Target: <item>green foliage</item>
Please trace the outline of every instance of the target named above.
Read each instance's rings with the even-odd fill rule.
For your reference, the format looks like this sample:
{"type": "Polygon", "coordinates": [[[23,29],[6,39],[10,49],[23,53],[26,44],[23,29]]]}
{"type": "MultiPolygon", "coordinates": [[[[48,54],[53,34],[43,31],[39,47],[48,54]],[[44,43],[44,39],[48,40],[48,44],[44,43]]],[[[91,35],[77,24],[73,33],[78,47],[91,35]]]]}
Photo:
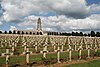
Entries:
{"type": "Polygon", "coordinates": [[[28,32],[25,33],[28,34],[28,32]]]}
{"type": "Polygon", "coordinates": [[[4,34],[7,34],[7,31],[5,31],[4,34]]]}
{"type": "Polygon", "coordinates": [[[23,34],[24,34],[23,30],[22,33],[23,34]]]}
{"type": "Polygon", "coordinates": [[[12,34],[12,31],[9,31],[9,34],[12,34]]]}
{"type": "Polygon", "coordinates": [[[48,35],[55,35],[68,36],[87,36],[91,37],[89,36],[95,37],[93,36],[100,37],[100,32],[96,32],[96,33],[93,31],[89,32],[91,33],[84,33],[83,35],[83,32],[74,32],[70,33],[64,32],[48,32],[48,35]]]}
{"type": "Polygon", "coordinates": [[[33,32],[30,32],[30,36],[32,33],[33,32]]]}
{"type": "Polygon", "coordinates": [[[95,36],[95,32],[93,31],[92,30],[90,34],[93,38],[95,36]]]}
{"type": "Polygon", "coordinates": [[[20,34],[20,31],[17,31],[17,34],[20,34]]]}
{"type": "Polygon", "coordinates": [[[16,34],[16,31],[14,29],[13,34],[16,34]]]}
{"type": "Polygon", "coordinates": [[[96,36],[99,37],[100,37],[100,32],[96,32],[96,36]]]}
{"type": "Polygon", "coordinates": [[[0,34],[2,34],[2,31],[0,31],[0,34]]]}

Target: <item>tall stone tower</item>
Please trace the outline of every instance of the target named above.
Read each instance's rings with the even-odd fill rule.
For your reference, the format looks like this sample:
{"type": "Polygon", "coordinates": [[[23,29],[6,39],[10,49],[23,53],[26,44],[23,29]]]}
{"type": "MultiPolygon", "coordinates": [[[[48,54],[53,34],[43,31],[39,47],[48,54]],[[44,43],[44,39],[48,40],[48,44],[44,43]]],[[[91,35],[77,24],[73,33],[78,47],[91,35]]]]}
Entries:
{"type": "Polygon", "coordinates": [[[41,25],[41,20],[42,19],[38,18],[37,27],[38,32],[39,31],[42,30],[41,25]]]}
{"type": "Polygon", "coordinates": [[[41,18],[38,18],[37,25],[37,30],[36,34],[39,35],[43,35],[43,33],[41,23],[41,18]]]}

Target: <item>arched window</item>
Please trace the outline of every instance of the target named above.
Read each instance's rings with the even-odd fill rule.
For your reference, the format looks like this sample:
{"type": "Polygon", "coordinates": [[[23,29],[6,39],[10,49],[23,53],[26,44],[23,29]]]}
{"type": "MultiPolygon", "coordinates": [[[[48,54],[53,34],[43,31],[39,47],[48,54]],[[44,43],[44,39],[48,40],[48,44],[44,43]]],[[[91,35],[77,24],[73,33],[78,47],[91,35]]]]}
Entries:
{"type": "Polygon", "coordinates": [[[42,32],[40,32],[40,35],[42,35],[42,32]]]}

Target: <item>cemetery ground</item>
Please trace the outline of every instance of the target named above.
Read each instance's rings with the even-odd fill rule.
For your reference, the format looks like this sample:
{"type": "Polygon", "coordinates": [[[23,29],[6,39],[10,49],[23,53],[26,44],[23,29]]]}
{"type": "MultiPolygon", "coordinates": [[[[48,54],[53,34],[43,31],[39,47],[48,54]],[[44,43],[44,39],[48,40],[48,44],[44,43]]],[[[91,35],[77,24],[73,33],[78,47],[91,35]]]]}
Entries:
{"type": "MultiPolygon", "coordinates": [[[[83,54],[82,53],[83,57],[80,61],[78,58],[78,53],[77,52],[73,52],[72,56],[72,60],[70,63],[68,60],[68,52],[65,52],[61,53],[61,63],[57,63],[56,57],[57,59],[56,54],[57,53],[51,53],[47,55],[47,59],[44,59],[43,61],[42,54],[38,54],[32,55],[30,57],[30,62],[33,63],[33,66],[40,67],[95,67],[93,66],[99,67],[100,63],[100,57],[93,57],[93,52],[90,53],[92,54],[91,58],[85,58],[87,53],[86,52],[85,50],[83,54]],[[48,62],[49,61],[51,62],[48,62]],[[47,62],[49,63],[46,63],[47,62]]],[[[11,58],[10,61],[10,65],[13,67],[15,65],[20,64],[21,66],[21,67],[26,65],[25,58],[25,56],[11,56],[13,57],[9,57],[11,58]]],[[[0,66],[5,66],[5,61],[6,61],[5,57],[0,57],[0,66]]]]}
{"type": "Polygon", "coordinates": [[[76,63],[77,62],[75,62],[68,64],[68,63],[63,66],[64,67],[99,67],[100,63],[100,58],[94,58],[96,59],[91,59],[83,61],[80,61],[76,63]]]}
{"type": "Polygon", "coordinates": [[[37,66],[38,67],[99,67],[100,63],[100,58],[98,57],[96,58],[92,58],[84,60],[79,60],[81,61],[77,60],[73,60],[72,62],[67,62],[69,61],[61,63],[60,64],[58,63],[56,63],[52,65],[44,66],[45,65],[37,66]]]}
{"type": "Polygon", "coordinates": [[[74,67],[72,66],[80,67],[80,64],[79,65],[75,63],[81,63],[82,63],[83,67],[85,65],[87,67],[88,65],[89,64],[93,66],[92,63],[96,66],[98,67],[98,66],[100,59],[100,38],[94,37],[74,37],[58,36],[21,36],[17,35],[15,36],[0,36],[0,66],[3,67],[30,67],[34,66],[37,67],[67,67],[67,66],[74,67]],[[72,64],[71,66],[69,65],[72,64]]]}

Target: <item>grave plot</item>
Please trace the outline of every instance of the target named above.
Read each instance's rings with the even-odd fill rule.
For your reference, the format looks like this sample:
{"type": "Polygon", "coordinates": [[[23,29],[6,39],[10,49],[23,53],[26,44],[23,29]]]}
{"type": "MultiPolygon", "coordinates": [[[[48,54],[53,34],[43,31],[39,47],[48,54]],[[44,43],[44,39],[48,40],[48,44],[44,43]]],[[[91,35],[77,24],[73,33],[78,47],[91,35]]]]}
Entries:
{"type": "Polygon", "coordinates": [[[0,40],[0,66],[2,66],[2,67],[6,65],[6,67],[12,66],[13,65],[17,65],[21,66],[25,65],[27,66],[34,65],[32,66],[37,65],[42,65],[42,64],[44,65],[58,63],[67,62],[75,60],[90,59],[88,58],[100,57],[100,38],[94,37],[95,38],[91,37],[76,37],[68,36],[70,37],[56,36],[23,36],[20,35],[16,36],[0,36],[1,37],[0,40]]]}

